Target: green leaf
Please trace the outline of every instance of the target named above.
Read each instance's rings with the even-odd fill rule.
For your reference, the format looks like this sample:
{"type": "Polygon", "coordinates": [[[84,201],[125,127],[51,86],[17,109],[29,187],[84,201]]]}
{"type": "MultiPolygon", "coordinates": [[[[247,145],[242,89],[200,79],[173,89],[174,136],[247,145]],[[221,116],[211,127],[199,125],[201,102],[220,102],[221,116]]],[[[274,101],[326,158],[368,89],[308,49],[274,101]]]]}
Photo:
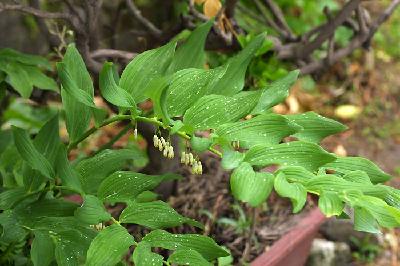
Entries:
{"type": "Polygon", "coordinates": [[[302,167],[298,166],[287,166],[289,167],[284,167],[278,170],[277,173],[282,172],[284,173],[287,180],[291,182],[293,182],[300,183],[304,185],[305,184],[312,179],[316,177],[314,174],[309,171],[308,171],[302,167]]]}
{"type": "Polygon", "coordinates": [[[212,264],[203,258],[201,254],[194,250],[182,248],[178,248],[173,254],[169,256],[168,261],[170,263],[174,265],[187,265],[206,266],[210,266],[214,265],[212,264]]]}
{"type": "Polygon", "coordinates": [[[33,265],[38,266],[47,266],[51,264],[55,257],[54,254],[55,246],[53,241],[51,237],[47,234],[41,231],[36,231],[34,232],[35,236],[34,240],[32,242],[31,248],[31,252],[30,252],[33,265]]]}
{"type": "Polygon", "coordinates": [[[151,80],[161,77],[165,74],[171,62],[175,51],[176,43],[171,42],[159,48],[147,51],[135,57],[128,65],[122,73],[119,85],[122,89],[126,90],[130,95],[132,95],[136,103],[139,103],[146,100],[146,91],[148,90],[148,86],[151,80]]]}
{"type": "Polygon", "coordinates": [[[154,189],[156,187],[163,181],[172,180],[180,178],[180,176],[172,174],[158,175],[147,175],[139,173],[118,171],[107,177],[101,184],[98,190],[98,196],[100,199],[112,202],[125,202],[132,201],[141,193],[145,191],[154,189]]]}
{"type": "Polygon", "coordinates": [[[175,55],[172,61],[171,66],[172,72],[175,72],[179,70],[190,68],[204,68],[205,60],[205,53],[204,48],[206,40],[208,33],[215,20],[211,19],[196,28],[190,35],[183,45],[179,46],[176,51],[175,55]]]}
{"type": "Polygon", "coordinates": [[[203,152],[207,150],[211,145],[212,144],[212,140],[209,138],[204,138],[200,137],[192,136],[190,141],[192,149],[195,151],[199,152],[203,152]]]}
{"type": "Polygon", "coordinates": [[[249,163],[242,163],[239,167],[234,170],[231,176],[230,181],[231,190],[233,195],[238,199],[244,202],[248,202],[251,206],[255,207],[258,206],[264,202],[272,191],[274,182],[274,177],[272,174],[265,172],[255,172],[249,163]]]}
{"type": "Polygon", "coordinates": [[[224,149],[222,156],[221,165],[223,168],[229,170],[238,167],[243,160],[245,156],[245,154],[240,152],[229,149],[224,149]]]}
{"type": "Polygon", "coordinates": [[[167,90],[166,101],[168,114],[172,117],[183,115],[187,109],[188,109],[200,98],[208,94],[213,83],[224,74],[225,69],[219,68],[210,70],[196,69],[190,68],[188,69],[184,69],[173,74],[171,82],[167,90]]]}
{"type": "Polygon", "coordinates": [[[128,252],[129,247],[133,245],[135,242],[132,236],[128,233],[126,229],[121,226],[116,224],[112,224],[101,231],[95,238],[92,242],[88,250],[87,257],[86,266],[109,265],[115,265],[121,260],[123,255],[128,252]]]}
{"type": "Polygon", "coordinates": [[[54,167],[59,147],[61,140],[59,136],[59,119],[57,114],[46,123],[40,130],[34,139],[33,143],[36,148],[50,163],[54,167]]]}
{"type": "Polygon", "coordinates": [[[19,64],[15,62],[7,62],[0,61],[0,70],[5,72],[7,74],[6,81],[9,84],[24,98],[29,98],[31,94],[33,89],[33,85],[31,81],[27,72],[19,66],[19,64]]]}
{"type": "Polygon", "coordinates": [[[234,57],[229,60],[226,64],[226,71],[223,77],[218,80],[213,86],[212,93],[222,95],[231,96],[237,93],[243,89],[245,81],[245,77],[247,68],[252,58],[257,51],[262,45],[265,39],[265,34],[261,34],[256,37],[240,52],[234,57]]]}
{"type": "Polygon", "coordinates": [[[28,193],[24,187],[18,187],[10,189],[7,190],[3,190],[0,194],[0,210],[6,210],[11,208],[18,202],[28,195],[28,193]]]}
{"type": "Polygon", "coordinates": [[[11,61],[15,61],[21,63],[25,65],[29,65],[42,67],[47,69],[50,70],[52,69],[51,65],[49,61],[43,57],[40,56],[27,54],[19,52],[10,48],[5,48],[0,50],[0,59],[5,59],[11,61]]]}
{"type": "Polygon", "coordinates": [[[380,233],[380,230],[378,225],[374,217],[366,210],[362,208],[358,207],[354,208],[354,229],[358,231],[360,231],[372,233],[376,234],[380,233]]]}
{"type": "Polygon", "coordinates": [[[291,115],[285,115],[290,120],[304,128],[302,130],[294,135],[292,135],[300,140],[318,143],[327,136],[335,134],[343,131],[347,129],[347,127],[340,123],[334,120],[324,117],[313,112],[307,112],[307,113],[291,115]]]}
{"type": "Polygon", "coordinates": [[[108,176],[118,170],[122,168],[126,161],[130,159],[141,158],[142,154],[138,150],[130,149],[110,150],[106,149],[90,158],[85,159],[79,162],[75,167],[76,171],[80,174],[81,182],[85,192],[92,194],[96,192],[101,182],[108,176]]]}
{"type": "Polygon", "coordinates": [[[225,250],[216,244],[214,240],[208,237],[202,235],[192,234],[172,234],[167,232],[163,230],[158,229],[151,232],[144,237],[141,241],[147,242],[153,247],[159,247],[170,250],[177,250],[178,248],[182,248],[194,250],[201,254],[207,261],[211,261],[219,257],[222,257],[230,255],[225,250]]]}
{"type": "Polygon", "coordinates": [[[28,75],[29,79],[33,86],[43,90],[48,90],[58,92],[58,86],[56,82],[51,78],[47,76],[38,68],[33,66],[21,65],[21,69],[22,67],[28,75]]]}
{"type": "Polygon", "coordinates": [[[302,185],[298,183],[290,183],[287,181],[284,173],[280,172],[275,178],[274,187],[276,191],[280,196],[285,197],[290,199],[293,205],[293,213],[296,213],[300,211],[304,206],[306,202],[307,194],[307,192],[303,185],[302,185]]]}
{"type": "Polygon", "coordinates": [[[72,202],[66,201],[62,199],[44,199],[28,204],[29,205],[23,204],[18,205],[14,208],[14,212],[18,215],[19,219],[27,225],[31,225],[35,223],[42,218],[51,217],[64,217],[73,216],[74,212],[78,205],[72,202]]]}
{"type": "Polygon", "coordinates": [[[86,195],[85,194],[84,199],[82,206],[76,209],[74,215],[77,219],[84,223],[90,224],[93,225],[110,220],[111,219],[111,215],[107,212],[103,204],[96,196],[90,195],[86,195]]]}
{"type": "Polygon", "coordinates": [[[132,257],[135,266],[162,266],[163,264],[163,260],[164,258],[160,255],[152,252],[150,244],[142,241],[138,244],[134,250],[132,257]]]}
{"type": "MultiPolygon", "coordinates": [[[[62,89],[61,93],[63,105],[65,111],[67,130],[71,141],[76,141],[85,132],[89,125],[91,117],[91,108],[88,106],[76,100],[74,96],[62,89]]],[[[75,86],[70,89],[78,89],[82,91],[83,97],[93,97],[94,91],[93,84],[84,62],[74,44],[70,44],[68,47],[62,62],[72,81],[75,86]]]]}
{"type": "Polygon", "coordinates": [[[245,158],[245,161],[257,166],[266,166],[276,164],[284,166],[301,166],[310,171],[316,171],[319,167],[335,160],[336,157],[327,152],[317,145],[312,143],[299,141],[295,141],[269,146],[263,145],[255,146],[248,151],[245,158]]]}
{"type": "Polygon", "coordinates": [[[68,159],[67,154],[67,149],[65,145],[60,143],[56,159],[56,166],[55,164],[57,174],[58,176],[61,180],[62,181],[62,185],[73,190],[78,192],[83,193],[82,186],[79,175],[75,169],[73,168],[68,159]]]}
{"type": "Polygon", "coordinates": [[[257,105],[252,112],[252,114],[257,114],[261,113],[282,102],[288,97],[290,88],[294,84],[297,79],[299,74],[299,70],[296,70],[289,72],[287,76],[272,83],[262,90],[261,96],[257,105]]]}
{"type": "Polygon", "coordinates": [[[153,80],[149,83],[149,90],[147,94],[148,97],[150,97],[153,103],[153,108],[155,116],[161,118],[161,119],[164,123],[165,124],[173,124],[173,122],[170,118],[170,116],[168,113],[166,103],[166,93],[167,95],[166,89],[170,81],[171,76],[166,76],[168,77],[163,77],[157,78],[153,80]]]}
{"type": "Polygon", "coordinates": [[[136,108],[136,104],[134,99],[128,92],[117,85],[114,75],[115,69],[114,71],[113,63],[105,62],[99,76],[99,85],[102,96],[109,102],[119,107],[132,108],[136,108]]]}
{"type": "Polygon", "coordinates": [[[344,203],[343,202],[337,194],[338,193],[328,191],[324,191],[320,196],[319,198],[318,205],[322,212],[328,217],[334,216],[335,215],[339,216],[342,212],[344,207],[344,203]]]}
{"type": "Polygon", "coordinates": [[[186,111],[183,120],[184,124],[190,126],[196,130],[200,130],[219,127],[222,124],[236,121],[248,114],[256,103],[260,92],[254,91],[252,92],[246,92],[235,95],[232,97],[220,95],[208,95],[201,98],[191,107],[186,111]]]}
{"type": "Polygon", "coordinates": [[[192,219],[184,217],[178,213],[166,203],[161,201],[156,201],[154,202],[137,203],[135,202],[129,204],[127,208],[125,208],[121,214],[119,219],[121,223],[129,223],[138,224],[147,227],[151,229],[158,229],[169,228],[179,226],[185,223],[199,228],[203,228],[202,224],[192,219]]]}
{"type": "Polygon", "coordinates": [[[328,163],[322,167],[326,169],[334,170],[337,172],[345,174],[355,170],[359,170],[363,171],[367,173],[372,183],[377,184],[375,183],[380,183],[385,182],[391,179],[391,176],[382,171],[379,167],[369,160],[361,157],[338,157],[335,161],[328,163]]]}
{"type": "Polygon", "coordinates": [[[17,127],[13,126],[12,129],[15,145],[17,149],[23,160],[27,162],[32,168],[37,170],[45,176],[51,179],[54,179],[55,175],[54,171],[50,163],[35,147],[28,135],[26,131],[17,127]]]}
{"type": "Polygon", "coordinates": [[[301,127],[291,122],[282,115],[272,114],[263,114],[251,119],[234,123],[230,123],[224,124],[218,127],[215,132],[219,136],[231,141],[239,141],[241,147],[248,148],[258,144],[263,144],[267,145],[280,143],[283,138],[293,134],[301,129],[301,127]]]}
{"type": "Polygon", "coordinates": [[[24,240],[27,234],[26,229],[20,226],[15,214],[14,214],[12,210],[7,210],[1,213],[0,214],[0,218],[1,232],[0,241],[3,243],[11,244],[12,243],[18,243],[24,240]]]}
{"type": "Polygon", "coordinates": [[[372,183],[367,173],[363,171],[357,170],[356,171],[352,171],[347,173],[344,175],[343,174],[343,179],[347,180],[347,181],[364,184],[372,185],[372,183]]]}

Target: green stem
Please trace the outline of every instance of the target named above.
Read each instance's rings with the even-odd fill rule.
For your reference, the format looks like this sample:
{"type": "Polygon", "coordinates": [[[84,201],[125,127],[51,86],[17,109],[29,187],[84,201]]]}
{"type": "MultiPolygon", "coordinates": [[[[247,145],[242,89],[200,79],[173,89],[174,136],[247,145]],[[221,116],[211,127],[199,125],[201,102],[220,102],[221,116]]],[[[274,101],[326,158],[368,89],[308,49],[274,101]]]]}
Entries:
{"type": "MultiPolygon", "coordinates": [[[[68,152],[69,152],[77,147],[79,143],[83,141],[92,134],[96,132],[98,129],[108,125],[115,122],[126,120],[134,120],[143,122],[150,123],[159,127],[161,127],[167,130],[173,129],[169,126],[164,125],[162,122],[155,118],[149,118],[141,116],[133,117],[130,115],[116,115],[104,121],[97,127],[93,127],[91,128],[87,131],[79,138],[75,141],[70,143],[68,146],[68,152]]],[[[192,138],[184,132],[179,130],[176,134],[182,138],[188,140],[192,138]]],[[[222,153],[214,148],[210,147],[207,149],[220,157],[222,157],[222,153]]]]}

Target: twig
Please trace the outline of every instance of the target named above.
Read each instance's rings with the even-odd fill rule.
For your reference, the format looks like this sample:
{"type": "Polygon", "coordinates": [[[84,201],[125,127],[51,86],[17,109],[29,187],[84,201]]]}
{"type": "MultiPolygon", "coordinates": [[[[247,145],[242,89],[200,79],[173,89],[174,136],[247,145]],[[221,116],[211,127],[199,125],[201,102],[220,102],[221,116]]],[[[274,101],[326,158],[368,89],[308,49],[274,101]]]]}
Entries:
{"type": "Polygon", "coordinates": [[[21,12],[35,16],[40,18],[53,19],[58,19],[71,20],[71,17],[69,13],[59,12],[48,12],[38,9],[18,4],[10,5],[12,4],[6,4],[0,3],[0,11],[16,11],[21,12]]]}
{"type": "Polygon", "coordinates": [[[123,59],[130,60],[136,56],[138,54],[126,51],[111,49],[98,49],[96,50],[91,52],[91,57],[95,59],[107,57],[115,58],[119,58],[123,59]]]}
{"type": "Polygon", "coordinates": [[[285,32],[286,36],[289,40],[294,40],[297,38],[296,37],[288,25],[286,21],[282,11],[278,5],[272,0],[264,0],[265,5],[266,5],[275,19],[276,22],[279,27],[285,32]]]}
{"type": "Polygon", "coordinates": [[[156,27],[153,23],[146,18],[142,16],[141,12],[136,6],[133,2],[132,0],[126,0],[126,5],[127,3],[128,8],[132,14],[143,26],[147,28],[152,35],[157,38],[160,38],[162,35],[162,31],[156,27]]]}
{"type": "Polygon", "coordinates": [[[253,238],[255,234],[256,225],[257,225],[258,210],[255,206],[253,209],[252,207],[252,221],[250,230],[245,244],[245,248],[243,252],[242,259],[242,260],[245,264],[249,259],[252,241],[253,238]]]}

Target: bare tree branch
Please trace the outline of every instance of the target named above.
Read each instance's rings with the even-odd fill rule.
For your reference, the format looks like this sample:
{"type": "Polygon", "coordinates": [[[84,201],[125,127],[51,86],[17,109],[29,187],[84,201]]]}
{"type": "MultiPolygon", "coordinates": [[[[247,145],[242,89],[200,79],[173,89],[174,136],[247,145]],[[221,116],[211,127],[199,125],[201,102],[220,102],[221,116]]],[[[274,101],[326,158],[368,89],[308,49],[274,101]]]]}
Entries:
{"type": "Polygon", "coordinates": [[[0,12],[3,11],[14,11],[21,12],[35,16],[40,18],[51,19],[58,19],[71,20],[71,17],[69,13],[55,12],[48,12],[38,9],[18,4],[6,4],[0,3],[0,12]]]}
{"type": "Polygon", "coordinates": [[[153,23],[146,18],[142,16],[141,12],[136,6],[133,2],[132,0],[126,0],[126,3],[131,13],[143,26],[147,28],[152,35],[157,38],[160,38],[162,34],[162,31],[156,27],[153,23]]]}
{"type": "Polygon", "coordinates": [[[130,52],[126,51],[111,49],[98,49],[91,52],[91,57],[94,59],[108,57],[115,58],[119,58],[129,60],[133,59],[133,58],[138,54],[130,52]]]}
{"type": "Polygon", "coordinates": [[[267,6],[274,18],[277,25],[285,32],[288,39],[292,40],[296,39],[296,37],[288,25],[285,19],[282,11],[278,5],[272,0],[264,0],[265,5],[267,6]]]}

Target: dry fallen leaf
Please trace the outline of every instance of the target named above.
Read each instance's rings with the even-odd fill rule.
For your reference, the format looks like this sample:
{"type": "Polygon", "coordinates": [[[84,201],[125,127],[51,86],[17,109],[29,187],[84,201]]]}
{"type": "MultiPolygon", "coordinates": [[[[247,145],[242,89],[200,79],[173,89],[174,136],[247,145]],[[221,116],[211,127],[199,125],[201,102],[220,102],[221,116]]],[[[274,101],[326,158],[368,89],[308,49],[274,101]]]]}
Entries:
{"type": "Polygon", "coordinates": [[[347,156],[347,152],[343,145],[339,144],[334,150],[334,152],[335,154],[343,157],[347,156]]]}
{"type": "Polygon", "coordinates": [[[206,17],[211,18],[216,16],[221,8],[222,8],[222,4],[221,4],[220,0],[206,0],[206,1],[203,8],[203,12],[206,17]]]}
{"type": "Polygon", "coordinates": [[[206,1],[207,0],[194,0],[194,2],[198,5],[200,5],[206,1]]]}

